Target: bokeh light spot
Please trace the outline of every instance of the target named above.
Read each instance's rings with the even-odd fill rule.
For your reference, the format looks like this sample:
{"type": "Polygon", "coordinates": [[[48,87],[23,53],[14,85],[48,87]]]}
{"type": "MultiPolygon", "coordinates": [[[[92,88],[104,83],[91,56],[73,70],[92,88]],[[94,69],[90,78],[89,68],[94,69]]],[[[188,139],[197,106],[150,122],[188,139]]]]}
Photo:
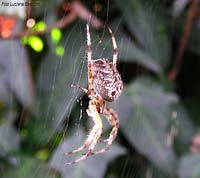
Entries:
{"type": "Polygon", "coordinates": [[[41,149],[36,153],[36,157],[41,160],[45,160],[44,161],[48,159],[49,155],[49,153],[47,149],[41,149]]]}
{"type": "Polygon", "coordinates": [[[64,47],[60,45],[56,47],[56,55],[61,56],[65,55],[64,54],[64,47]]]}
{"type": "Polygon", "coordinates": [[[35,29],[37,31],[44,31],[46,28],[46,24],[44,22],[40,21],[36,23],[33,27],[33,29],[35,29]]]}
{"type": "Polygon", "coordinates": [[[31,18],[27,20],[26,25],[28,28],[32,28],[35,24],[35,19],[31,18]]]}
{"type": "Polygon", "coordinates": [[[37,36],[33,35],[32,35],[28,37],[28,44],[37,52],[39,52],[43,50],[44,45],[42,40],[40,40],[42,39],[37,36]]]}
{"type": "Polygon", "coordinates": [[[21,38],[21,43],[25,45],[26,44],[28,44],[28,38],[29,37],[25,36],[21,38]]]}
{"type": "Polygon", "coordinates": [[[54,28],[53,30],[52,28],[51,34],[51,38],[53,42],[58,43],[60,40],[62,36],[62,33],[60,29],[56,28],[54,28]]]}

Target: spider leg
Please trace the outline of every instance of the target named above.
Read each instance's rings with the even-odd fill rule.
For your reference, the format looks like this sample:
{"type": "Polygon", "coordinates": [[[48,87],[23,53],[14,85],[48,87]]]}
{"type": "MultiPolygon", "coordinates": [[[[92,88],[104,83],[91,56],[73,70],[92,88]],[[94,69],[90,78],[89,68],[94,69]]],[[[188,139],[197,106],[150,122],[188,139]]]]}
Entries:
{"type": "Polygon", "coordinates": [[[87,35],[87,55],[88,61],[91,61],[92,59],[92,54],[91,41],[89,28],[89,24],[87,23],[86,27],[87,35]]]}
{"type": "Polygon", "coordinates": [[[94,126],[96,125],[94,125],[87,138],[84,144],[78,148],[74,150],[64,153],[66,155],[73,154],[81,151],[89,146],[92,142],[92,140],[93,140],[95,135],[97,131],[97,127],[94,126]]]}
{"type": "Polygon", "coordinates": [[[113,65],[116,65],[117,62],[118,50],[115,38],[111,29],[108,27],[108,30],[110,35],[112,39],[113,51],[113,65]]]}
{"type": "Polygon", "coordinates": [[[92,95],[94,95],[95,91],[94,93],[93,80],[92,65],[92,52],[91,41],[89,28],[89,24],[86,25],[87,35],[87,51],[88,67],[88,88],[92,95]]]}
{"type": "Polygon", "coordinates": [[[118,117],[114,110],[105,105],[104,108],[104,113],[107,119],[111,126],[113,126],[113,127],[108,139],[107,139],[103,141],[107,143],[106,147],[100,150],[93,152],[94,155],[103,153],[109,150],[109,149],[112,144],[112,143],[116,137],[118,131],[119,123],[118,117]]]}
{"type": "Polygon", "coordinates": [[[64,153],[66,156],[72,154],[76,153],[81,151],[88,146],[86,142],[83,144],[83,145],[78,148],[74,150],[70,151],[64,153]]]}
{"type": "MultiPolygon", "coordinates": [[[[89,146],[92,142],[92,140],[93,140],[96,133],[98,129],[96,126],[97,125],[94,125],[91,131],[90,131],[88,136],[86,140],[83,145],[76,149],[68,152],[64,153],[66,155],[73,154],[81,151],[89,146]]],[[[87,112],[88,113],[89,113],[88,109],[87,112]]],[[[85,156],[85,153],[84,154],[85,156]]]]}
{"type": "Polygon", "coordinates": [[[87,111],[88,116],[89,116],[93,119],[94,123],[94,125],[92,129],[89,134],[88,138],[87,139],[83,145],[77,149],[73,151],[67,152],[66,154],[76,153],[77,152],[81,151],[85,148],[89,146],[88,151],[85,153],[79,158],[71,162],[65,163],[66,166],[69,165],[76,163],[87,158],[88,156],[93,155],[93,151],[97,143],[98,142],[102,132],[102,127],[103,127],[101,118],[100,117],[97,106],[95,98],[89,102],[89,109],[87,111]]]}
{"type": "Polygon", "coordinates": [[[77,84],[72,84],[71,87],[78,88],[84,92],[85,93],[89,95],[90,95],[90,93],[88,89],[84,88],[77,84]]]}
{"type": "Polygon", "coordinates": [[[65,166],[71,165],[79,162],[85,159],[92,154],[91,153],[91,152],[88,151],[88,152],[79,158],[71,162],[65,163],[65,166]]]}

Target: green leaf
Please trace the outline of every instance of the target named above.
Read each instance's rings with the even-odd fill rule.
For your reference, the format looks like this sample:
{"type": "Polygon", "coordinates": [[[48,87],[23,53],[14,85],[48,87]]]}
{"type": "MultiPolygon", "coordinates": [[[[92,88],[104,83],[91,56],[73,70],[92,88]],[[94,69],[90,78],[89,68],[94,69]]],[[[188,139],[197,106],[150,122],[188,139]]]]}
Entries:
{"type": "Polygon", "coordinates": [[[190,144],[192,136],[195,134],[196,130],[191,118],[186,108],[179,103],[176,105],[174,105],[173,110],[174,115],[175,113],[175,117],[173,119],[174,124],[177,129],[178,132],[176,136],[176,139],[181,143],[180,146],[182,149],[185,146],[188,150],[188,144],[190,144]]]}
{"type": "Polygon", "coordinates": [[[200,154],[189,154],[191,155],[187,155],[183,156],[180,160],[180,163],[178,171],[179,178],[199,178],[200,176],[200,154]]]}
{"type": "Polygon", "coordinates": [[[162,69],[166,69],[168,67],[171,56],[171,51],[169,29],[169,20],[168,22],[169,17],[166,12],[159,3],[152,3],[148,1],[142,0],[127,0],[126,3],[124,1],[116,0],[117,4],[123,15],[123,20],[127,25],[130,29],[132,33],[136,36],[136,38],[144,49],[143,49],[162,69]]]}
{"type": "Polygon", "coordinates": [[[2,178],[14,178],[12,177],[19,178],[26,178],[31,176],[39,178],[57,178],[59,177],[54,174],[53,173],[45,162],[37,160],[37,159],[28,156],[22,155],[18,155],[20,156],[15,157],[16,161],[17,162],[15,166],[7,168],[7,170],[4,170],[3,175],[2,173],[2,178]]]}
{"type": "Polygon", "coordinates": [[[161,84],[156,82],[150,78],[140,78],[126,87],[125,88],[123,96],[119,100],[117,107],[118,112],[121,123],[120,127],[127,138],[132,145],[141,153],[147,156],[147,158],[154,162],[162,171],[170,175],[174,173],[175,169],[176,161],[176,156],[172,147],[167,144],[168,129],[168,122],[171,117],[173,109],[172,107],[177,101],[177,96],[173,93],[165,91],[161,84]]]}
{"type": "Polygon", "coordinates": [[[182,0],[184,1],[175,0],[173,3],[173,10],[172,8],[174,17],[178,17],[182,12],[185,8],[189,2],[189,0],[182,0]]]}
{"type": "Polygon", "coordinates": [[[8,104],[12,104],[13,100],[13,93],[21,103],[26,107],[31,107],[33,103],[34,98],[33,97],[32,79],[30,73],[30,68],[28,62],[28,57],[24,47],[20,45],[20,42],[16,40],[8,40],[4,41],[0,41],[0,55],[1,53],[0,62],[0,68],[4,70],[0,70],[0,99],[3,99],[4,102],[8,104]]]}
{"type": "MultiPolygon", "coordinates": [[[[159,63],[152,58],[144,49],[140,48],[134,44],[134,42],[124,33],[120,19],[117,19],[110,24],[110,26],[113,31],[114,37],[115,37],[119,53],[118,58],[118,62],[135,62],[152,71],[156,73],[160,73],[163,71],[162,70],[159,63]]],[[[91,37],[92,46],[93,52],[93,59],[106,58],[110,60],[112,60],[113,56],[113,50],[111,38],[106,28],[105,31],[104,31],[97,34],[97,32],[94,28],[90,27],[91,37]]],[[[83,32],[83,36],[85,35],[83,32]]],[[[83,45],[86,45],[86,41],[85,44],[83,45]]]]}
{"type": "Polygon", "coordinates": [[[20,138],[19,134],[18,134],[13,125],[13,120],[15,119],[16,115],[17,114],[12,111],[11,111],[7,113],[3,116],[4,123],[3,121],[0,125],[0,154],[1,156],[5,156],[5,155],[14,151],[18,150],[19,146],[20,138]]]}
{"type": "Polygon", "coordinates": [[[83,155],[81,154],[86,152],[86,150],[78,154],[65,156],[64,153],[80,146],[84,143],[84,139],[86,138],[86,134],[83,134],[82,129],[81,131],[79,130],[72,137],[66,139],[62,142],[60,144],[53,154],[51,161],[50,160],[51,167],[61,172],[61,174],[63,178],[67,177],[74,178],[96,178],[103,177],[107,168],[108,163],[112,160],[119,155],[124,154],[125,150],[117,144],[113,144],[109,151],[105,153],[98,155],[91,156],[84,160],[78,163],[73,165],[67,166],[64,165],[65,163],[70,161],[70,158],[72,160],[83,155]]]}
{"type": "Polygon", "coordinates": [[[35,140],[35,143],[43,144],[47,143],[56,132],[63,128],[63,120],[69,118],[72,108],[76,101],[80,95],[81,91],[78,89],[70,87],[73,84],[79,84],[84,87],[86,86],[87,76],[86,68],[87,66],[84,58],[85,50],[85,33],[83,38],[82,30],[84,32],[85,26],[80,28],[77,24],[68,27],[66,34],[68,34],[62,38],[61,44],[64,48],[65,52],[62,56],[58,56],[55,52],[55,45],[48,36],[50,48],[49,52],[41,64],[38,73],[36,87],[37,85],[37,101],[35,105],[34,118],[30,120],[28,124],[31,131],[31,138],[35,140]]]}
{"type": "Polygon", "coordinates": [[[126,63],[126,61],[129,62],[133,61],[136,62],[144,67],[145,67],[150,70],[156,73],[161,73],[162,70],[161,69],[160,65],[152,58],[148,55],[148,53],[134,45],[134,44],[130,39],[124,38],[123,38],[119,44],[119,49],[120,53],[119,58],[122,58],[126,63]]]}

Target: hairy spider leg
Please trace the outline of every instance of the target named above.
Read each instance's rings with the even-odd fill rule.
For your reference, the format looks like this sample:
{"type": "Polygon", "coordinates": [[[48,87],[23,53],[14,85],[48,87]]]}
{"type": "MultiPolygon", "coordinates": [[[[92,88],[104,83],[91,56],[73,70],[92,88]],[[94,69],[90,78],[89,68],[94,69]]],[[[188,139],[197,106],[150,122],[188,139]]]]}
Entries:
{"type": "Polygon", "coordinates": [[[86,27],[87,33],[87,51],[88,67],[88,89],[91,93],[93,95],[95,94],[93,86],[93,81],[92,66],[92,52],[91,41],[89,28],[89,24],[87,23],[86,27]]]}
{"type": "Polygon", "coordinates": [[[100,137],[102,132],[102,122],[100,117],[99,112],[101,109],[98,107],[101,100],[99,101],[96,99],[94,98],[98,98],[95,94],[93,86],[92,64],[92,54],[91,41],[89,29],[89,25],[88,23],[86,27],[87,33],[87,48],[88,68],[88,88],[90,89],[86,89],[82,87],[79,85],[72,85],[72,87],[76,87],[80,88],[83,92],[87,93],[89,97],[89,98],[93,99],[89,102],[89,109],[87,109],[87,114],[93,119],[94,123],[94,125],[87,138],[84,144],[78,148],[76,149],[65,153],[65,155],[67,155],[79,152],[83,150],[85,148],[89,146],[88,152],[78,159],[74,161],[66,163],[65,165],[68,165],[73,164],[87,158],[88,156],[92,154],[92,151],[99,140],[100,137]]]}
{"type": "Polygon", "coordinates": [[[89,109],[87,109],[87,112],[89,116],[93,119],[94,123],[94,125],[92,129],[87,138],[87,139],[83,145],[84,146],[82,146],[75,150],[70,152],[70,153],[74,153],[78,152],[82,150],[86,147],[89,146],[89,148],[87,152],[79,158],[73,161],[64,164],[67,166],[68,165],[74,164],[83,160],[87,158],[88,156],[93,155],[93,151],[97,143],[98,142],[102,132],[103,124],[102,126],[102,121],[98,112],[98,109],[96,103],[97,101],[94,99],[90,101],[89,105],[89,109]]]}
{"type": "MultiPolygon", "coordinates": [[[[112,144],[113,141],[116,137],[119,125],[119,123],[117,115],[112,109],[105,105],[105,101],[101,98],[97,96],[94,90],[93,84],[94,78],[93,80],[92,65],[92,54],[91,41],[89,29],[89,25],[88,23],[86,27],[87,33],[87,47],[88,69],[88,89],[86,89],[78,85],[74,86],[80,88],[83,92],[87,93],[89,98],[91,99],[87,111],[88,116],[92,118],[94,122],[94,125],[87,138],[83,145],[76,149],[69,152],[65,153],[66,155],[75,153],[83,150],[84,148],[89,147],[87,152],[84,154],[79,158],[71,162],[65,163],[65,165],[70,165],[86,159],[88,156],[98,154],[105,152],[109,149],[112,144]],[[102,121],[100,115],[101,114],[105,114],[106,117],[111,126],[113,127],[108,139],[104,141],[107,143],[105,148],[102,149],[98,151],[93,151],[96,145],[100,140],[100,137],[102,133],[102,127],[103,129],[102,121]]],[[[113,65],[116,65],[117,59],[118,51],[115,39],[111,29],[109,27],[108,29],[112,39],[113,51],[113,65]]]]}
{"type": "Polygon", "coordinates": [[[93,82],[92,67],[92,53],[91,40],[89,28],[89,24],[87,23],[86,27],[87,39],[87,58],[88,62],[87,60],[88,74],[88,89],[86,89],[77,84],[75,85],[70,85],[73,87],[77,87],[89,95],[95,95],[94,89],[93,86],[93,82]]]}
{"type": "Polygon", "coordinates": [[[103,141],[107,143],[106,147],[100,150],[93,152],[94,155],[103,153],[109,150],[113,142],[116,137],[118,130],[119,126],[119,122],[117,114],[114,111],[114,110],[109,107],[105,105],[104,108],[104,113],[102,114],[105,114],[106,118],[112,127],[113,127],[108,139],[107,139],[103,141]]]}
{"type": "Polygon", "coordinates": [[[93,82],[92,67],[92,53],[91,40],[89,28],[89,24],[87,23],[86,27],[87,39],[87,58],[88,62],[87,60],[88,74],[88,89],[86,89],[77,84],[75,85],[73,84],[70,86],[75,87],[76,87],[80,89],[84,92],[88,94],[88,95],[92,95],[95,96],[95,94],[93,86],[93,82]]]}
{"type": "Polygon", "coordinates": [[[88,89],[82,87],[78,84],[72,84],[71,87],[78,88],[88,95],[90,95],[90,93],[88,89]]]}
{"type": "MultiPolygon", "coordinates": [[[[72,87],[76,87],[80,89],[87,94],[90,99],[93,99],[94,97],[93,80],[92,71],[91,66],[92,68],[91,60],[92,62],[92,54],[91,41],[89,29],[89,24],[86,25],[87,37],[87,51],[88,67],[88,87],[89,89],[84,88],[77,84],[75,85],[71,85],[72,87]]],[[[83,145],[76,149],[71,151],[66,152],[65,155],[67,155],[79,152],[83,150],[84,148],[88,147],[91,142],[91,138],[90,137],[92,136],[88,136],[88,137],[83,145]]],[[[93,133],[93,129],[92,129],[90,133],[93,133]]]]}
{"type": "Polygon", "coordinates": [[[108,30],[112,40],[113,50],[113,65],[116,65],[117,61],[118,54],[118,50],[115,38],[111,29],[108,27],[108,30]]]}
{"type": "MultiPolygon", "coordinates": [[[[81,151],[86,148],[91,144],[92,144],[92,140],[93,140],[97,131],[96,132],[97,128],[98,127],[94,127],[96,126],[94,125],[87,138],[83,145],[76,149],[65,153],[65,155],[73,154],[81,151]]],[[[66,163],[65,165],[69,165],[74,163],[77,161],[73,161],[73,162],[66,163]]],[[[89,113],[91,112],[87,110],[88,115],[89,113]]]]}
{"type": "MultiPolygon", "coordinates": [[[[94,80],[92,70],[92,54],[91,39],[90,34],[89,25],[88,22],[86,26],[87,34],[87,50],[88,66],[88,90],[90,94],[87,96],[92,99],[96,98],[96,101],[99,101],[95,103],[97,103],[103,106],[105,102],[101,98],[97,96],[94,90],[93,82],[94,80]]],[[[102,112],[102,107],[97,108],[100,110],[98,110],[101,114],[102,112]]]]}

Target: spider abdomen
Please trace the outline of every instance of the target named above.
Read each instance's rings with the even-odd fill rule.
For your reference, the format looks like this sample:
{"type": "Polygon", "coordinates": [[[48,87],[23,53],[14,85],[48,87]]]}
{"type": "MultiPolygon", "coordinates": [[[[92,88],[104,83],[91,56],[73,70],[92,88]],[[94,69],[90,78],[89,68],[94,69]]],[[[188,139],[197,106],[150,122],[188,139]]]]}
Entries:
{"type": "Polygon", "coordinates": [[[94,89],[97,95],[101,97],[103,99],[107,101],[113,101],[120,96],[121,93],[123,89],[123,85],[120,74],[119,73],[116,67],[117,66],[112,64],[114,63],[108,61],[107,59],[99,59],[95,60],[92,60],[92,65],[93,83],[94,89]]]}

